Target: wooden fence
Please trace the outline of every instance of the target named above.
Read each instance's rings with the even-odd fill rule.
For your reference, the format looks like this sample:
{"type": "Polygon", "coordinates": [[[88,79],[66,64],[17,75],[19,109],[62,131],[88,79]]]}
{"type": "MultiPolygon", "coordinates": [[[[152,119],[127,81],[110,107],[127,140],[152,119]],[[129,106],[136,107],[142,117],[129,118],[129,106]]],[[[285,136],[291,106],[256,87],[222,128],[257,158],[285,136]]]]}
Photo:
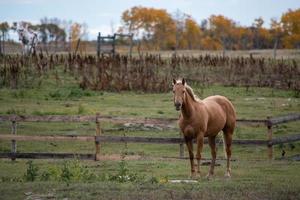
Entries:
{"type": "MultiPolygon", "coordinates": [[[[167,144],[179,144],[180,149],[179,152],[179,156],[183,159],[184,145],[184,139],[180,137],[169,138],[151,137],[104,136],[101,133],[100,121],[105,121],[117,123],[133,123],[154,124],[160,126],[164,126],[174,122],[178,119],[172,118],[167,119],[165,118],[145,118],[143,119],[102,116],[98,115],[82,116],[57,116],[52,115],[46,116],[31,116],[9,115],[0,115],[0,122],[9,121],[11,122],[11,134],[0,134],[0,140],[11,141],[11,153],[0,153],[0,158],[6,158],[8,157],[14,160],[17,158],[69,158],[75,156],[82,159],[91,159],[100,160],[100,146],[101,142],[123,142],[144,143],[167,144]],[[50,135],[46,136],[28,135],[17,135],[17,122],[95,122],[95,136],[75,136],[71,135],[66,136],[50,135]],[[95,154],[75,154],[61,153],[17,153],[17,141],[80,141],[95,142],[95,154]]],[[[250,119],[238,119],[237,123],[254,124],[262,124],[267,126],[267,140],[233,140],[233,144],[246,145],[263,145],[267,146],[269,159],[273,159],[273,145],[299,141],[300,139],[300,134],[295,134],[288,136],[276,138],[273,138],[273,133],[272,128],[276,125],[293,121],[300,120],[300,113],[273,118],[268,118],[264,120],[250,119]]],[[[223,141],[218,141],[216,142],[220,143],[223,141]]]]}

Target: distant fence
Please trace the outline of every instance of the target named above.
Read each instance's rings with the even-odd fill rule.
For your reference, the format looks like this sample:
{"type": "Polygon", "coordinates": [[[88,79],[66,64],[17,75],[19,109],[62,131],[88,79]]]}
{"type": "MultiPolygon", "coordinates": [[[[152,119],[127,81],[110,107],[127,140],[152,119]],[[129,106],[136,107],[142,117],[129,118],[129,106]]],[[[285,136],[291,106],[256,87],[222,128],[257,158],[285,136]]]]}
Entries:
{"type": "Polygon", "coordinates": [[[132,55],[133,41],[133,34],[119,34],[115,33],[114,35],[110,36],[111,35],[105,36],[101,36],[101,35],[100,31],[98,34],[97,41],[97,55],[99,58],[100,54],[110,54],[115,55],[116,51],[116,45],[117,37],[120,38],[128,38],[130,42],[129,43],[129,53],[130,57],[132,55]]]}
{"type": "MultiPolygon", "coordinates": [[[[161,125],[161,126],[175,122],[178,119],[172,118],[167,119],[165,118],[145,118],[141,119],[135,118],[128,118],[118,117],[102,116],[98,115],[80,116],[60,116],[55,115],[45,116],[32,116],[10,115],[0,115],[0,122],[9,121],[11,122],[11,134],[0,134],[0,140],[8,140],[12,142],[11,151],[10,153],[0,153],[0,158],[10,158],[14,160],[17,158],[69,158],[75,156],[82,159],[91,159],[100,160],[100,142],[122,142],[143,143],[166,144],[179,144],[180,149],[179,152],[179,156],[183,159],[184,145],[184,139],[181,137],[166,138],[156,137],[110,136],[101,135],[100,121],[105,121],[117,123],[137,123],[161,125]],[[66,135],[68,136],[54,135],[41,136],[33,135],[17,135],[17,122],[95,122],[96,127],[95,136],[90,136],[66,135]],[[95,154],[76,154],[76,155],[68,153],[17,153],[17,145],[16,141],[70,141],[95,142],[95,154]]],[[[246,145],[263,145],[267,146],[269,159],[273,159],[273,145],[299,141],[300,139],[300,134],[295,134],[288,136],[273,138],[272,127],[275,125],[292,121],[300,120],[300,113],[273,118],[268,118],[264,120],[250,119],[238,119],[237,123],[254,124],[261,124],[266,125],[268,129],[267,134],[267,140],[233,140],[233,144],[246,145]]],[[[217,141],[221,143],[223,141],[217,141]]]]}

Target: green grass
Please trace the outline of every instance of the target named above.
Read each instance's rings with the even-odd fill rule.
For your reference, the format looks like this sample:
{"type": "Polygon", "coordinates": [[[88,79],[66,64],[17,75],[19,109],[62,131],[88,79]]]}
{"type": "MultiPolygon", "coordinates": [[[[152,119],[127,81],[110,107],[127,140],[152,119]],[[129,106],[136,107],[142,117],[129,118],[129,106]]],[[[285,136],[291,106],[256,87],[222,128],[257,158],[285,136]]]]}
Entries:
{"type": "MultiPolygon", "coordinates": [[[[120,183],[109,181],[75,182],[66,183],[57,181],[15,182],[2,182],[0,187],[1,199],[24,199],[27,193],[32,193],[31,196],[37,195],[42,196],[51,196],[57,199],[67,198],[76,199],[131,199],[135,198],[154,199],[181,199],[185,198],[192,199],[283,199],[295,199],[299,198],[299,187],[300,176],[297,172],[299,168],[299,164],[294,162],[280,161],[275,161],[271,162],[265,161],[238,161],[233,163],[232,171],[233,177],[229,181],[223,177],[224,169],[224,162],[221,162],[221,166],[216,168],[216,174],[214,178],[209,181],[202,177],[197,184],[183,184],[159,183],[152,184],[148,182],[130,183],[120,183]]],[[[160,180],[166,177],[170,179],[186,179],[188,175],[187,168],[187,162],[182,160],[148,160],[131,161],[127,163],[129,170],[141,175],[158,177],[160,180]]],[[[96,174],[100,175],[104,173],[117,173],[117,167],[119,163],[116,161],[103,161],[99,163],[91,162],[84,162],[85,166],[96,174]]],[[[3,160],[0,166],[2,174],[4,169],[6,170],[6,175],[22,176],[25,172],[25,161],[18,161],[14,162],[3,160]]],[[[34,161],[39,167],[41,171],[50,167],[63,165],[62,161],[39,161],[34,161]]],[[[204,166],[202,174],[204,176],[209,167],[204,166]]]]}
{"type": "MultiPolygon", "coordinates": [[[[223,177],[225,166],[224,160],[218,160],[221,166],[216,168],[216,176],[211,182],[202,177],[197,184],[152,183],[148,181],[152,176],[159,180],[172,179],[187,179],[189,175],[189,164],[188,160],[173,159],[179,155],[179,146],[175,145],[119,143],[101,143],[101,155],[117,157],[126,151],[129,159],[131,155],[138,159],[125,161],[129,171],[145,177],[142,181],[122,183],[98,179],[90,181],[72,181],[67,184],[60,181],[43,181],[39,179],[34,182],[24,182],[23,178],[27,168],[26,160],[19,159],[13,162],[7,159],[0,159],[0,199],[25,199],[29,197],[63,199],[193,199],[299,199],[300,181],[299,162],[287,160],[278,160],[284,147],[287,158],[300,153],[300,143],[293,143],[294,148],[289,144],[274,147],[274,155],[276,160],[270,162],[266,160],[267,156],[266,146],[233,146],[233,157],[236,161],[232,163],[232,170],[233,176],[231,180],[227,180],[223,177]]],[[[27,115],[88,115],[95,114],[134,117],[152,117],[173,118],[179,116],[174,108],[172,100],[172,93],[146,93],[125,92],[117,93],[98,91],[82,90],[78,87],[75,79],[59,70],[60,84],[55,82],[55,73],[51,72],[40,80],[39,86],[12,90],[5,88],[0,89],[0,115],[14,114],[27,115]]],[[[227,96],[236,107],[238,118],[253,119],[264,119],[268,116],[277,116],[300,111],[300,99],[295,97],[295,92],[266,88],[251,88],[247,91],[244,87],[225,87],[217,85],[203,88],[192,85],[196,93],[202,98],[217,94],[227,96]]],[[[95,135],[95,123],[32,123],[26,122],[17,124],[17,134],[24,135],[95,135]]],[[[58,152],[81,153],[94,153],[95,147],[94,142],[18,142],[17,152],[58,152]]],[[[81,161],[82,165],[98,177],[117,174],[119,169],[120,161],[108,160],[103,160],[99,162],[89,161],[81,161]]],[[[236,129],[234,139],[266,139],[266,127],[261,125],[239,125],[236,129]]],[[[103,132],[104,135],[119,135],[152,137],[178,137],[179,132],[174,130],[166,131],[115,131],[103,132]]],[[[299,122],[293,122],[273,127],[274,137],[277,137],[299,132],[299,122]]],[[[34,163],[41,173],[55,167],[62,167],[65,161],[59,160],[35,160],[34,163]]],[[[0,134],[10,134],[10,122],[0,122],[0,134]]],[[[10,152],[11,144],[7,141],[0,141],[0,152],[10,152]]],[[[121,125],[102,122],[101,126],[104,130],[119,127],[121,125]]],[[[203,158],[210,158],[210,151],[208,145],[204,146],[203,158]]],[[[224,158],[223,147],[218,146],[218,158],[224,158]]],[[[202,173],[203,177],[208,171],[208,166],[202,166],[202,173]]]]}

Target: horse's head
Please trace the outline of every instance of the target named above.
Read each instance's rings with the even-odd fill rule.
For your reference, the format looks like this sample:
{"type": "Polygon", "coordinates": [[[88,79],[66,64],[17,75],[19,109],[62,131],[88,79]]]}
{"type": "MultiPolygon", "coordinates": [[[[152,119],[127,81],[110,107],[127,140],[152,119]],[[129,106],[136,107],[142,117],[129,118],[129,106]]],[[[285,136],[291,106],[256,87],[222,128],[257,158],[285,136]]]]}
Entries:
{"type": "Polygon", "coordinates": [[[181,110],[185,96],[186,89],[185,86],[186,83],[184,77],[181,81],[173,79],[173,95],[174,105],[177,111],[181,110]]]}

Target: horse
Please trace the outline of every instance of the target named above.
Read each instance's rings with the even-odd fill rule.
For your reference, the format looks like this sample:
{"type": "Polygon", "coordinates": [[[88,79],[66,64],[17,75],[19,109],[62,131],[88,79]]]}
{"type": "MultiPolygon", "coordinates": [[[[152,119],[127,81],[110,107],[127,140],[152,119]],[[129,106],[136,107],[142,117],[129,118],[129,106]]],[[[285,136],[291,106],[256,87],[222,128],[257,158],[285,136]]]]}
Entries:
{"type": "Polygon", "coordinates": [[[177,80],[173,79],[173,94],[174,105],[177,111],[181,111],[178,123],[188,149],[191,168],[191,177],[195,179],[196,175],[194,162],[193,143],[194,138],[197,144],[197,152],[196,156],[197,162],[197,172],[200,177],[200,166],[201,154],[203,147],[204,137],[208,137],[208,142],[211,149],[211,154],[212,158],[210,168],[207,176],[208,179],[214,175],[214,169],[216,158],[216,137],[221,130],[223,131],[223,140],[224,148],[226,152],[227,166],[225,174],[225,177],[231,177],[230,161],[232,148],[232,139],[236,121],[236,113],[233,105],[226,97],[218,95],[208,97],[202,100],[199,99],[194,93],[192,88],[188,86],[184,78],[181,80],[177,80]]]}

